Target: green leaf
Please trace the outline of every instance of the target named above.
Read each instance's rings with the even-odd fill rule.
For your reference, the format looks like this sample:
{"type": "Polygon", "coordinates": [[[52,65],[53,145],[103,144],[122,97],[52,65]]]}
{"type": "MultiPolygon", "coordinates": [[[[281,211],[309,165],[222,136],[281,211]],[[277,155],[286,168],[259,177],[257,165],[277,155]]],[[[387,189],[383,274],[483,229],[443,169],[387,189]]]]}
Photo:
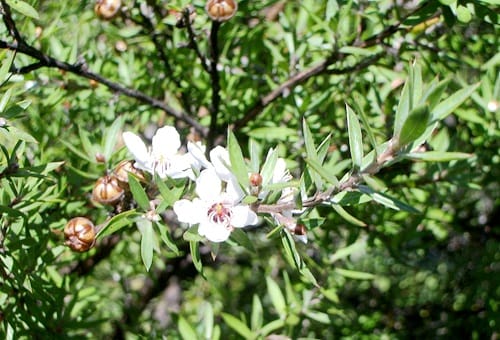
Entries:
{"type": "Polygon", "coordinates": [[[142,259],[147,271],[150,269],[152,262],[153,258],[154,244],[154,233],[151,221],[141,218],[136,222],[142,235],[141,240],[141,255],[142,259]]]}
{"type": "Polygon", "coordinates": [[[304,313],[307,317],[316,321],[320,323],[326,324],[330,324],[330,317],[325,313],[317,311],[305,311],[304,313]]]}
{"type": "Polygon", "coordinates": [[[271,302],[279,315],[283,318],[285,317],[287,313],[287,309],[285,299],[283,294],[280,289],[278,284],[270,277],[266,275],[266,280],[268,292],[271,302]]]}
{"type": "Polygon", "coordinates": [[[306,158],[305,160],[307,164],[311,167],[314,172],[318,174],[329,183],[334,185],[338,185],[338,181],[337,177],[324,168],[317,160],[306,158]]]}
{"type": "Polygon", "coordinates": [[[243,189],[246,191],[249,186],[249,179],[248,172],[244,158],[239,144],[233,132],[229,130],[228,135],[228,148],[229,156],[231,164],[231,170],[238,180],[243,189]]]}
{"type": "Polygon", "coordinates": [[[355,112],[359,114],[361,121],[366,132],[371,145],[372,146],[374,150],[376,150],[377,144],[374,132],[369,123],[368,118],[365,113],[362,109],[360,103],[362,102],[359,94],[354,92],[353,97],[354,95],[354,100],[352,104],[353,104],[355,112]]]}
{"type": "Polygon", "coordinates": [[[460,90],[456,92],[443,101],[438,104],[432,111],[432,117],[431,121],[438,121],[443,119],[455,110],[459,106],[476,90],[480,83],[476,83],[460,90]]]}
{"type": "Polygon", "coordinates": [[[341,206],[336,204],[332,204],[333,209],[343,218],[348,222],[354,225],[356,225],[362,227],[366,227],[366,223],[356,218],[350,214],[341,206]]]}
{"type": "Polygon", "coordinates": [[[427,104],[432,112],[435,107],[439,102],[450,81],[450,79],[446,79],[437,83],[433,82],[429,87],[426,92],[422,97],[420,103],[421,104],[427,104]]]}
{"type": "Polygon", "coordinates": [[[274,170],[275,169],[278,158],[278,154],[276,150],[272,149],[270,149],[267,154],[266,159],[262,167],[261,175],[262,177],[262,185],[265,186],[271,181],[273,176],[274,170]]]}
{"type": "Polygon", "coordinates": [[[180,315],[178,321],[178,326],[179,332],[181,336],[184,340],[187,340],[198,339],[198,336],[196,332],[194,327],[184,318],[180,315]]]}
{"type": "MultiPolygon", "coordinates": [[[[0,84],[1,84],[7,79],[8,75],[10,72],[10,68],[12,64],[16,54],[12,51],[6,51],[7,56],[4,56],[2,52],[1,56],[0,54],[2,62],[0,69],[0,84]]],[[[5,105],[10,97],[11,89],[9,89],[4,95],[2,99],[2,105],[0,105],[0,112],[4,112],[5,105]]]]}
{"type": "Polygon", "coordinates": [[[144,189],[141,185],[140,183],[132,173],[128,173],[129,187],[134,199],[138,204],[141,208],[141,209],[145,211],[149,211],[150,209],[150,204],[149,199],[144,189]]]}
{"type": "Polygon", "coordinates": [[[235,241],[235,242],[251,252],[255,253],[256,252],[254,247],[248,236],[243,230],[239,228],[235,228],[231,234],[230,237],[231,240],[235,241]]]}
{"type": "Polygon", "coordinates": [[[347,117],[347,121],[349,140],[350,149],[353,165],[356,170],[360,169],[362,165],[363,153],[363,144],[362,139],[361,128],[357,117],[353,110],[346,104],[347,117]]]}
{"type": "Polygon", "coordinates": [[[211,339],[213,335],[214,323],[214,313],[212,305],[208,302],[203,305],[205,306],[204,307],[202,312],[203,318],[203,323],[204,333],[205,339],[211,339]]]}
{"type": "Polygon", "coordinates": [[[264,336],[265,336],[285,326],[285,320],[281,319],[276,319],[278,320],[274,320],[268,323],[262,327],[260,333],[264,336]]]}
{"type": "Polygon", "coordinates": [[[107,131],[103,139],[104,141],[103,150],[103,154],[106,160],[107,161],[111,158],[117,141],[118,135],[123,125],[123,118],[121,117],[117,119],[116,119],[107,131]]]}
{"type": "Polygon", "coordinates": [[[405,122],[411,109],[411,102],[410,95],[411,97],[410,89],[411,85],[409,84],[413,81],[411,78],[411,71],[407,80],[406,80],[401,93],[401,97],[396,111],[394,123],[394,131],[393,135],[397,136],[400,132],[404,122],[405,122]]]}
{"type": "Polygon", "coordinates": [[[260,164],[262,152],[262,148],[261,147],[254,139],[250,139],[249,143],[250,163],[250,169],[252,173],[259,173],[260,171],[260,164]]]}
{"type": "Polygon", "coordinates": [[[430,113],[427,105],[422,105],[424,106],[419,106],[412,110],[412,111],[404,122],[399,135],[396,138],[397,143],[400,147],[408,144],[414,141],[420,137],[426,130],[429,123],[429,117],[430,113]]]}
{"type": "Polygon", "coordinates": [[[356,253],[362,251],[366,248],[366,240],[364,239],[359,239],[359,240],[352,244],[346,247],[342,248],[338,250],[332,255],[329,258],[329,263],[333,263],[338,260],[343,259],[344,259],[354,253],[356,253]]]}
{"type": "Polygon", "coordinates": [[[303,121],[303,132],[304,140],[306,151],[307,157],[310,159],[319,161],[318,160],[318,156],[315,145],[314,144],[314,139],[305,119],[303,121]]]}
{"type": "Polygon", "coordinates": [[[254,294],[253,297],[252,305],[251,322],[251,327],[253,331],[257,331],[258,330],[262,327],[263,323],[263,316],[264,312],[263,309],[262,304],[258,295],[254,294]]]}
{"type": "Polygon", "coordinates": [[[99,231],[96,237],[97,239],[113,234],[124,227],[132,224],[134,219],[140,215],[134,210],[128,210],[112,217],[99,231]]]}
{"type": "Polygon", "coordinates": [[[244,338],[246,339],[250,339],[254,338],[253,332],[249,329],[247,325],[242,321],[230,314],[225,313],[221,313],[221,315],[227,325],[239,334],[244,338]]]}
{"type": "Polygon", "coordinates": [[[39,19],[39,16],[36,10],[29,4],[23,1],[19,0],[7,0],[8,5],[12,8],[24,15],[28,17],[30,17],[34,19],[39,19]]]}
{"type": "Polygon", "coordinates": [[[430,151],[419,153],[413,153],[403,154],[403,158],[414,160],[426,161],[435,162],[446,162],[454,160],[461,160],[470,158],[474,156],[473,154],[464,153],[458,152],[452,152],[430,151]]]}
{"type": "Polygon", "coordinates": [[[295,266],[304,279],[316,286],[318,286],[317,281],[312,273],[306,265],[298,252],[296,248],[295,242],[292,236],[288,230],[282,229],[281,235],[281,239],[286,258],[291,265],[295,266]]]}
{"type": "Polygon", "coordinates": [[[409,204],[404,203],[397,199],[389,196],[385,194],[377,192],[370,188],[361,184],[358,188],[360,191],[370,196],[373,200],[394,210],[401,211],[401,210],[413,213],[420,213],[420,211],[413,207],[408,205],[409,204]]]}
{"type": "Polygon", "coordinates": [[[191,257],[192,257],[193,264],[198,272],[205,278],[205,276],[203,270],[203,266],[199,250],[199,242],[195,241],[189,241],[191,257]]]}
{"type": "Polygon", "coordinates": [[[155,222],[155,224],[160,232],[160,236],[165,245],[177,255],[181,254],[180,253],[178,248],[171,237],[171,236],[168,230],[168,226],[164,225],[160,224],[162,223],[155,222]]]}
{"type": "Polygon", "coordinates": [[[375,277],[375,275],[370,273],[362,272],[358,271],[348,270],[340,268],[335,268],[334,271],[339,274],[345,277],[353,279],[362,280],[373,280],[375,277]]]}

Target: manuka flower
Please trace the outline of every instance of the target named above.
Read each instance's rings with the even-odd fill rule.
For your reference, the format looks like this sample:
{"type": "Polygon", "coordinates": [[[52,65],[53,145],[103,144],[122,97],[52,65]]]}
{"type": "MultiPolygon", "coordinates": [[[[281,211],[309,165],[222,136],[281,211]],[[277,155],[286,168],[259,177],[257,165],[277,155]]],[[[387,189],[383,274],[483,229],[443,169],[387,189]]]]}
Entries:
{"type": "Polygon", "coordinates": [[[161,178],[169,177],[176,178],[182,178],[186,177],[195,178],[191,168],[193,159],[188,153],[183,155],[178,152],[181,145],[179,134],[175,128],[171,126],[164,126],[156,131],[152,139],[152,147],[148,149],[140,137],[131,132],[123,132],[123,139],[128,149],[134,157],[136,162],[135,166],[152,174],[157,174],[161,178]]]}
{"type": "Polygon", "coordinates": [[[223,242],[227,240],[234,228],[240,228],[250,225],[256,224],[258,221],[257,215],[252,211],[248,205],[241,204],[242,196],[237,184],[233,181],[223,182],[218,175],[214,168],[209,168],[202,171],[196,182],[196,193],[198,197],[191,201],[184,199],[180,200],[175,203],[173,208],[180,222],[187,223],[191,225],[198,224],[198,233],[213,242],[223,242]]]}

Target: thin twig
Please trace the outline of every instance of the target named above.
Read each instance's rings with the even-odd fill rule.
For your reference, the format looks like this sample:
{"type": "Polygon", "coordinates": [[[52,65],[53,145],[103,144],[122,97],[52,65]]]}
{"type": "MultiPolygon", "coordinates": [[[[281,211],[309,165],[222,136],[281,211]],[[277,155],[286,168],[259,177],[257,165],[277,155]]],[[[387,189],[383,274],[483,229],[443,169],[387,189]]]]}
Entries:
{"type": "Polygon", "coordinates": [[[197,43],[196,38],[196,37],[193,30],[192,25],[190,18],[190,13],[191,15],[189,8],[185,8],[182,13],[185,24],[188,32],[189,42],[189,47],[193,49],[197,56],[200,61],[203,68],[206,72],[210,73],[210,69],[206,61],[206,59],[201,52],[197,43]]]}
{"type": "Polygon", "coordinates": [[[213,146],[215,138],[218,133],[218,117],[220,102],[220,83],[219,74],[217,66],[219,60],[218,39],[218,31],[220,26],[220,22],[216,21],[212,21],[212,26],[210,36],[210,76],[211,78],[212,92],[210,110],[210,124],[207,141],[207,150],[210,150],[213,146]]]}

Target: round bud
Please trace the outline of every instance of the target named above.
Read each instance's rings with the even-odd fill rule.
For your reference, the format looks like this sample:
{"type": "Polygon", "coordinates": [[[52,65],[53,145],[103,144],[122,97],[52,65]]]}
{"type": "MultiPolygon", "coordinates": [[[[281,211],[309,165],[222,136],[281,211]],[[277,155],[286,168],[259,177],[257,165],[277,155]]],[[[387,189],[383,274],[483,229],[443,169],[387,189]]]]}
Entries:
{"type": "Polygon", "coordinates": [[[93,89],[97,88],[99,84],[96,80],[92,79],[90,79],[89,82],[90,87],[93,89]]]}
{"type": "Polygon", "coordinates": [[[65,244],[70,247],[73,251],[82,252],[88,251],[95,243],[96,234],[94,225],[89,219],[82,217],[76,217],[68,221],[64,229],[65,244]]]}
{"type": "Polygon", "coordinates": [[[205,7],[207,13],[212,20],[221,22],[226,21],[233,17],[237,10],[238,6],[236,0],[208,0],[205,7]]]}
{"type": "Polygon", "coordinates": [[[133,160],[123,160],[117,165],[113,171],[113,175],[117,180],[119,185],[123,188],[128,188],[128,174],[129,172],[133,174],[141,181],[145,181],[144,173],[140,170],[135,167],[133,160]]]}
{"type": "Polygon", "coordinates": [[[95,12],[98,17],[105,20],[109,20],[113,18],[118,12],[121,6],[121,0],[97,0],[96,5],[95,3],[94,10],[95,12]]]}
{"type": "Polygon", "coordinates": [[[106,175],[98,179],[95,184],[93,190],[92,195],[92,199],[97,202],[103,204],[107,204],[112,205],[116,203],[121,199],[124,194],[124,189],[119,186],[117,179],[113,176],[106,175]]]}
{"type": "Polygon", "coordinates": [[[296,224],[296,225],[293,231],[291,232],[295,235],[300,235],[298,236],[306,235],[307,230],[303,224],[296,224]]]}
{"type": "Polygon", "coordinates": [[[106,159],[104,155],[103,154],[98,152],[98,153],[95,154],[95,158],[98,163],[105,163],[106,159]]]}
{"type": "Polygon", "coordinates": [[[262,185],[262,176],[258,173],[252,173],[249,178],[250,185],[256,187],[258,187],[262,185]]]}

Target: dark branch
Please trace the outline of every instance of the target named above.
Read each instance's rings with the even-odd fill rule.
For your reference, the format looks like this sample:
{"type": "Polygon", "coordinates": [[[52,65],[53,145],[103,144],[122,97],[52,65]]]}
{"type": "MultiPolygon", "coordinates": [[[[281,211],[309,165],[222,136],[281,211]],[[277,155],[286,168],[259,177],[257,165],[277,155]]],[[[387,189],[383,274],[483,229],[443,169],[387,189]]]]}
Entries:
{"type": "Polygon", "coordinates": [[[213,147],[215,138],[218,133],[218,117],[220,102],[220,84],[219,73],[217,69],[217,65],[219,60],[218,39],[218,31],[220,26],[220,22],[216,21],[212,21],[212,26],[210,36],[210,73],[212,89],[211,103],[210,110],[210,114],[211,118],[207,141],[207,150],[209,150],[213,147]]]}

